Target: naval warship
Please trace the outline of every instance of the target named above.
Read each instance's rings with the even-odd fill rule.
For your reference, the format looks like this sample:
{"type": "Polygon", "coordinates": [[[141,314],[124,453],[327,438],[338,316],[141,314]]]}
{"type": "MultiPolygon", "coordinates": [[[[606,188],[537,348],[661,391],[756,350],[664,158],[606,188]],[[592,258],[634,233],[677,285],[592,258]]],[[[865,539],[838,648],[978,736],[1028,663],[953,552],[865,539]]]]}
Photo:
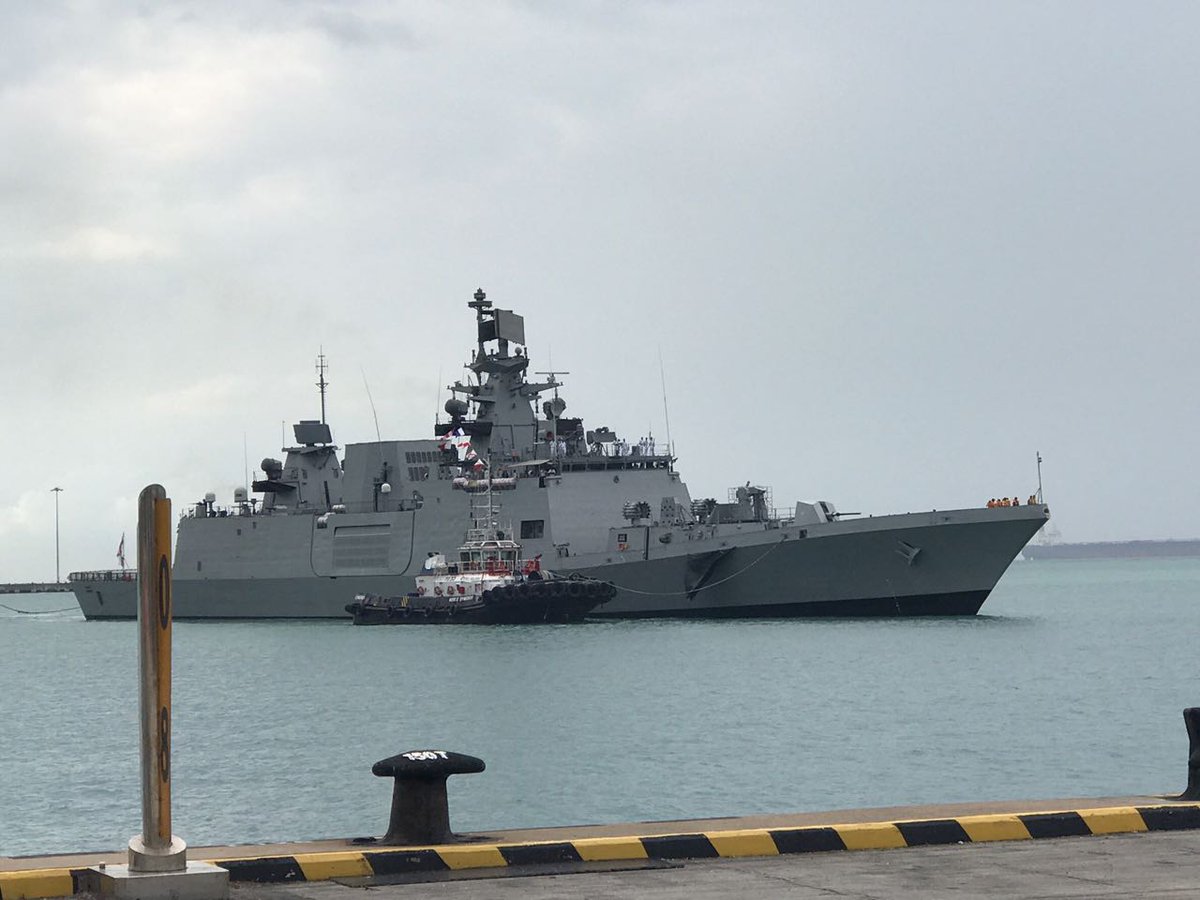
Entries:
{"type": "MultiPolygon", "coordinates": [[[[592,615],[603,617],[742,617],[975,615],[1009,565],[1050,515],[1045,504],[867,516],[843,514],[825,499],[774,508],[770,487],[742,481],[723,498],[693,498],[677,468],[673,449],[646,439],[631,441],[608,427],[587,428],[581,418],[567,416],[558,372],[531,372],[522,315],[495,307],[480,289],[468,304],[476,318],[477,340],[468,368],[474,377],[458,381],[429,437],[348,444],[341,455],[323,415],[326,382],[321,368],[322,419],[298,422],[283,461],[265,458],[251,492],[238,488],[227,506],[210,494],[186,507],[178,523],[172,585],[175,616],[181,619],[347,618],[346,606],[357,594],[398,595],[412,591],[427,555],[454,549],[470,524],[469,493],[482,487],[504,492],[503,506],[527,555],[566,575],[612,582],[617,595],[592,615]]],[[[71,573],[70,584],[87,619],[136,618],[136,582],[130,570],[71,573]]]]}

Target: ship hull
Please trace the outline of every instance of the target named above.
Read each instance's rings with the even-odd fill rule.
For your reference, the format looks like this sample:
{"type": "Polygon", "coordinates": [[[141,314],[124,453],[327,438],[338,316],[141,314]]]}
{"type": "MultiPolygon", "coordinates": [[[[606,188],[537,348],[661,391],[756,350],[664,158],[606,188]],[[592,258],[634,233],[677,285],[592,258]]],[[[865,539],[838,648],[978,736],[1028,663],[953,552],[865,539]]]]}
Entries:
{"type": "Polygon", "coordinates": [[[618,561],[585,570],[588,575],[618,584],[618,596],[596,615],[610,617],[698,617],[975,615],[1017,554],[1045,520],[1041,508],[1024,507],[1002,510],[963,510],[849,520],[807,529],[807,537],[797,538],[793,528],[764,532],[756,542],[690,554],[692,559],[708,551],[715,563],[697,579],[697,566],[686,556],[645,560],[635,591],[619,589],[629,584],[618,561]],[[681,592],[679,584],[692,588],[681,592]]]}
{"type": "MultiPolygon", "coordinates": [[[[722,607],[702,606],[664,611],[631,605],[616,613],[596,611],[588,613],[588,618],[690,618],[694,619],[970,616],[977,614],[990,594],[990,590],[909,595],[902,597],[871,597],[760,603],[751,602],[722,607]]],[[[350,619],[344,608],[344,596],[339,593],[337,599],[343,602],[342,610],[334,609],[325,589],[307,609],[294,600],[315,586],[281,582],[260,585],[256,590],[253,604],[185,604],[177,620],[306,619],[350,619]]],[[[127,620],[136,618],[136,594],[134,590],[96,593],[77,587],[76,596],[88,620],[127,620]]],[[[241,589],[231,585],[230,596],[237,596],[241,589]]]]}
{"type": "MultiPolygon", "coordinates": [[[[811,526],[746,529],[746,533],[664,544],[648,535],[640,553],[595,553],[556,561],[559,572],[575,571],[617,585],[616,598],[591,615],[608,618],[682,617],[687,618],[894,616],[972,615],[978,612],[1004,571],[1047,518],[1044,506],[940,511],[838,521],[811,526]]],[[[177,619],[348,618],[345,607],[356,594],[399,595],[415,589],[412,575],[361,575],[282,577],[191,577],[177,568],[173,586],[174,612],[177,619]]],[[[136,618],[136,586],[133,582],[73,581],[80,607],[88,619],[136,618]]]]}
{"type": "Polygon", "coordinates": [[[838,618],[964,616],[976,615],[991,592],[981,591],[914,595],[902,597],[879,597],[762,603],[742,603],[735,606],[698,606],[694,608],[677,608],[667,612],[633,609],[615,613],[595,612],[592,618],[681,618],[704,619],[771,618],[838,618]]]}

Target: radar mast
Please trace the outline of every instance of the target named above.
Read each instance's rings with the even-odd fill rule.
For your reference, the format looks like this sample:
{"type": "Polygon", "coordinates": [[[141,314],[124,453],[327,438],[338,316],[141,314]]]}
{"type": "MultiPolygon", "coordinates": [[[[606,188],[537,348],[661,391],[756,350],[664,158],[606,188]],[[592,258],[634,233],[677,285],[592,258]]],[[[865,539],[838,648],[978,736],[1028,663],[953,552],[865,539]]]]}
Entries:
{"type": "Polygon", "coordinates": [[[554,393],[553,400],[543,404],[543,411],[551,422],[552,434],[552,442],[551,456],[557,456],[558,432],[558,421],[567,404],[559,397],[558,389],[562,384],[556,376],[571,374],[565,370],[546,370],[533,373],[548,376],[550,380],[542,387],[553,387],[554,393]]]}
{"type": "Polygon", "coordinates": [[[316,364],[316,370],[319,376],[317,384],[320,393],[321,413],[321,423],[325,425],[326,419],[326,392],[328,384],[325,378],[325,373],[327,369],[326,357],[323,355],[323,346],[319,351],[316,364]]]}

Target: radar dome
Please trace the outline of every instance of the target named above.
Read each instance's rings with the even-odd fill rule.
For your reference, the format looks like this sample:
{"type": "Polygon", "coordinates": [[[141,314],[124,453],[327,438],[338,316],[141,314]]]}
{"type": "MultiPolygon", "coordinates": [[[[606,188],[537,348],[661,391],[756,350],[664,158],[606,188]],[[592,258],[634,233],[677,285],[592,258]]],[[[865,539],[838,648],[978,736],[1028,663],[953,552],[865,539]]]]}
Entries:
{"type": "Polygon", "coordinates": [[[454,418],[463,418],[468,412],[469,408],[466,402],[457,398],[451,398],[444,403],[444,408],[447,413],[454,418]]]}
{"type": "Polygon", "coordinates": [[[234,489],[233,498],[235,503],[245,503],[247,500],[247,491],[245,487],[237,487],[234,489]]]}
{"type": "Polygon", "coordinates": [[[392,489],[390,483],[385,482],[380,485],[380,493],[385,494],[389,494],[392,489]]]}

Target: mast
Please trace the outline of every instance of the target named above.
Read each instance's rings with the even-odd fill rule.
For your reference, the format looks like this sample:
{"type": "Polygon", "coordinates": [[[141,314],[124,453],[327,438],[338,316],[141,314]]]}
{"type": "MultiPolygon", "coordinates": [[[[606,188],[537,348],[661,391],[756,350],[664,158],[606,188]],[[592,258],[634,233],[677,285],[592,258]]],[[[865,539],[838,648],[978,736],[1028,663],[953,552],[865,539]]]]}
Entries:
{"type": "Polygon", "coordinates": [[[319,381],[316,383],[319,389],[321,406],[321,423],[325,425],[326,419],[326,391],[328,384],[325,378],[325,372],[327,368],[326,359],[321,348],[317,357],[316,370],[319,376],[319,381]]]}
{"type": "Polygon", "coordinates": [[[554,457],[557,453],[557,422],[565,408],[565,404],[560,400],[558,389],[562,383],[557,380],[557,376],[571,373],[565,370],[549,370],[547,371],[537,371],[533,374],[549,376],[550,380],[546,386],[553,386],[554,392],[554,398],[546,412],[550,413],[547,417],[551,420],[553,445],[550,456],[554,457]]]}
{"type": "Polygon", "coordinates": [[[486,300],[486,294],[480,286],[473,296],[473,301],[468,302],[468,306],[476,311],[478,331],[478,357],[485,356],[485,339],[483,326],[485,321],[484,312],[492,307],[492,303],[486,300]]]}
{"type": "Polygon", "coordinates": [[[665,382],[665,372],[662,359],[661,346],[658,349],[660,368],[660,378],[662,386],[662,390],[666,431],[668,456],[673,456],[673,449],[669,419],[669,415],[665,382]]]}
{"type": "Polygon", "coordinates": [[[1041,470],[1042,458],[1039,451],[1036,451],[1037,456],[1038,488],[1037,499],[1039,504],[1044,503],[1042,484],[1041,470]]]}

